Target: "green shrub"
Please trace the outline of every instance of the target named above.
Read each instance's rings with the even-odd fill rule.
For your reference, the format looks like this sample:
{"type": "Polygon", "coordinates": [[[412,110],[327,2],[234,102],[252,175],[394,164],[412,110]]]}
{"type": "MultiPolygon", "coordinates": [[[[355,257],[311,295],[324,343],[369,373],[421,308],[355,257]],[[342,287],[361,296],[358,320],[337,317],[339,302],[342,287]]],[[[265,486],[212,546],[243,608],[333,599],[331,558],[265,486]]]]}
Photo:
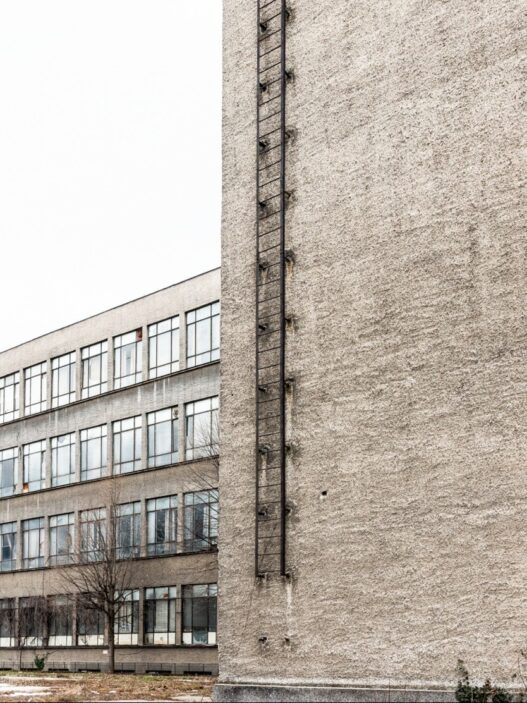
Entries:
{"type": "Polygon", "coordinates": [[[45,666],[46,661],[46,657],[42,656],[39,656],[37,653],[34,658],[34,662],[35,666],[38,671],[43,671],[45,666]]]}

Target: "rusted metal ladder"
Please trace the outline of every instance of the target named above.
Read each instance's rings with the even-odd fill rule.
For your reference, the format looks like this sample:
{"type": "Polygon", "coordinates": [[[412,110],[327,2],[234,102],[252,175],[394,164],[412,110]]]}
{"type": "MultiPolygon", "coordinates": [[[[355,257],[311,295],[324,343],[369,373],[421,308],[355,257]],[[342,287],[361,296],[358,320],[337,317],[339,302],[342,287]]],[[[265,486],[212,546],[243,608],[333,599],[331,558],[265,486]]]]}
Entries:
{"type": "Polygon", "coordinates": [[[285,163],[288,134],[286,127],[286,87],[291,76],[286,66],[286,27],[289,17],[286,0],[258,0],[257,108],[257,179],[256,326],[256,541],[255,560],[256,576],[261,577],[273,574],[286,575],[286,397],[285,355],[286,331],[285,282],[287,254],[285,248],[285,211],[289,196],[285,181],[286,174],[285,163]]]}

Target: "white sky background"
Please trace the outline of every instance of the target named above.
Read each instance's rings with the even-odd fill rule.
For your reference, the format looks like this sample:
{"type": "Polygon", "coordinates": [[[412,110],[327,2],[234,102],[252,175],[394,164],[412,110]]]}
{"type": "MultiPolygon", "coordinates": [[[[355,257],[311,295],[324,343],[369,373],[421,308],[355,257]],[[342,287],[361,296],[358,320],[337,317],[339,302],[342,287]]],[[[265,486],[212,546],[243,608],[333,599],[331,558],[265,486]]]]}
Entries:
{"type": "Polygon", "coordinates": [[[221,0],[0,0],[0,350],[219,265],[221,186],[221,0]]]}

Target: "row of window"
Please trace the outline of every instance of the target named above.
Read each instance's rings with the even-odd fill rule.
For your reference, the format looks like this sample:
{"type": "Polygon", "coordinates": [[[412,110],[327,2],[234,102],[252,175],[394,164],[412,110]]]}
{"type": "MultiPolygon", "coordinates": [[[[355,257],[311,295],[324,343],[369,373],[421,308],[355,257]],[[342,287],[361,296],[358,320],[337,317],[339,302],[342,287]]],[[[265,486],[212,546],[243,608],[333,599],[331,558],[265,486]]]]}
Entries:
{"type": "MultiPolygon", "coordinates": [[[[51,438],[49,449],[51,453],[51,469],[49,478],[47,474],[47,440],[41,440],[17,447],[0,450],[0,498],[16,494],[19,478],[19,459],[22,460],[22,492],[41,490],[47,485],[60,486],[75,482],[78,478],[82,481],[100,478],[108,473],[108,425],[101,425],[51,438]],[[80,446],[80,476],[76,478],[77,442],[80,446]]],[[[215,455],[218,451],[218,396],[185,404],[185,459],[190,460],[215,455]]],[[[179,461],[179,412],[177,406],[146,414],[147,448],[146,467],[151,468],[171,465],[179,461]]],[[[110,428],[112,439],[112,465],[114,474],[128,473],[142,468],[142,435],[143,417],[137,416],[112,422],[110,428]]]]}
{"type": "MultiPolygon", "coordinates": [[[[115,645],[176,645],[215,645],[217,626],[217,585],[213,584],[181,585],[181,597],[176,586],[148,588],[123,592],[121,602],[115,618],[115,645]],[[139,633],[140,607],[143,611],[143,630],[141,643],[139,633]],[[178,614],[182,617],[181,633],[177,631],[178,614]]],[[[104,646],[108,640],[103,613],[83,607],[82,600],[73,596],[60,595],[47,597],[22,597],[18,599],[18,607],[15,598],[0,599],[0,647],[39,647],[104,646]]]]}
{"type": "MultiPolygon", "coordinates": [[[[81,511],[79,515],[79,530],[77,534],[75,515],[73,512],[52,516],[47,520],[43,517],[21,520],[20,527],[14,522],[0,524],[0,573],[17,569],[17,531],[21,531],[21,567],[27,569],[33,569],[79,562],[137,558],[142,556],[141,542],[142,526],[141,501],[118,505],[115,509],[100,508],[81,511]],[[48,535],[46,551],[46,530],[48,535]]],[[[183,551],[190,552],[209,550],[217,544],[218,524],[218,490],[213,489],[186,493],[183,497],[183,551]]],[[[178,550],[178,495],[172,495],[146,500],[146,549],[142,552],[150,556],[176,554],[178,550]]]]}
{"type": "MultiPolygon", "coordinates": [[[[218,301],[186,313],[186,366],[192,367],[219,359],[219,330],[220,308],[218,301]]],[[[179,315],[148,326],[148,378],[153,379],[179,370],[179,315]]],[[[143,378],[143,330],[140,328],[113,338],[113,388],[117,389],[141,382],[143,378]]],[[[80,398],[89,398],[108,391],[108,340],[80,349],[80,398]]],[[[59,407],[77,400],[77,385],[76,374],[77,352],[73,351],[52,359],[50,363],[51,377],[51,408],[59,407]]],[[[23,370],[24,415],[29,415],[46,410],[48,406],[48,362],[41,362],[23,370]]],[[[20,416],[19,400],[21,373],[15,372],[0,379],[0,423],[14,420],[20,416]]]]}

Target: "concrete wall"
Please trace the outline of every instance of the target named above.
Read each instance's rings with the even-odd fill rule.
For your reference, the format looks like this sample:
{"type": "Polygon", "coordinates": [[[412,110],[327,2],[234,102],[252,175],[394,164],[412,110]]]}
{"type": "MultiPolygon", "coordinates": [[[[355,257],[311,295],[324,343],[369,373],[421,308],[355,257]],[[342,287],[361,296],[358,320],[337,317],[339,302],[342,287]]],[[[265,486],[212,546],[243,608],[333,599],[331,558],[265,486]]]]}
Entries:
{"type": "Polygon", "coordinates": [[[297,378],[287,430],[297,449],[288,469],[288,497],[294,508],[288,524],[288,561],[293,583],[254,581],[254,396],[256,7],[241,0],[224,0],[224,175],[222,293],[222,440],[220,570],[220,681],[343,685],[382,688],[402,686],[451,688],[456,682],[456,660],[461,657],[476,677],[490,676],[510,683],[525,636],[527,454],[525,389],[527,289],[525,79],[527,69],[525,4],[518,0],[476,1],[395,0],[391,2],[291,1],[293,16],[288,32],[288,61],[296,76],[288,91],[287,122],[298,131],[287,161],[287,187],[295,192],[287,217],[287,247],[294,249],[297,262],[287,281],[287,308],[297,321],[287,343],[287,373],[297,378]]]}

